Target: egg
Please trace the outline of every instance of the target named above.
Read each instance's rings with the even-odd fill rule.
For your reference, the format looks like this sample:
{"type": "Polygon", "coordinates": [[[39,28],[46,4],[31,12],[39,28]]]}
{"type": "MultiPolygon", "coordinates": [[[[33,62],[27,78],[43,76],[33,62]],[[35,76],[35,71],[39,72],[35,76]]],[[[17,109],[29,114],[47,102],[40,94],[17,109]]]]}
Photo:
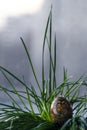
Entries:
{"type": "Polygon", "coordinates": [[[54,99],[52,103],[50,108],[50,112],[51,120],[55,122],[61,123],[62,124],[68,120],[68,119],[72,118],[72,108],[70,103],[66,98],[62,97],[58,97],[54,99]]]}

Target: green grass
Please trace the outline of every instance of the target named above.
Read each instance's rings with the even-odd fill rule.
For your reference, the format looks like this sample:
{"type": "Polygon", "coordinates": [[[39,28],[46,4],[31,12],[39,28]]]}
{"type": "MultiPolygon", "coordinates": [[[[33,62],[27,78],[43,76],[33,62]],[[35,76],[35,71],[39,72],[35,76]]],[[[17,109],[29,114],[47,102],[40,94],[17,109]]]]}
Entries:
{"type": "Polygon", "coordinates": [[[5,68],[1,66],[0,65],[0,70],[4,76],[9,85],[9,88],[6,88],[6,86],[0,85],[0,92],[4,92],[8,97],[10,101],[10,104],[8,104],[0,102],[0,130],[87,130],[87,95],[80,96],[78,91],[82,88],[87,87],[87,78],[83,76],[75,80],[69,79],[67,76],[67,71],[64,67],[63,80],[61,84],[57,85],[56,80],[57,80],[56,73],[56,34],[53,41],[52,36],[52,8],[51,8],[47,21],[47,22],[44,35],[42,53],[42,81],[41,85],[39,81],[33,65],[31,57],[23,38],[20,38],[26,54],[28,60],[32,70],[32,73],[36,82],[36,86],[33,86],[33,83],[29,84],[26,83],[14,74],[5,68]],[[70,119],[62,126],[60,126],[60,124],[51,121],[50,114],[49,109],[50,111],[50,106],[54,98],[59,95],[63,96],[69,100],[73,107],[73,115],[72,119],[70,119]],[[48,79],[45,78],[45,61],[44,63],[45,55],[45,46],[48,46],[49,54],[49,68],[48,79]],[[20,92],[17,88],[14,83],[10,80],[9,76],[18,82],[23,88],[20,92]],[[37,88],[38,90],[39,96],[37,93],[37,88]]]}

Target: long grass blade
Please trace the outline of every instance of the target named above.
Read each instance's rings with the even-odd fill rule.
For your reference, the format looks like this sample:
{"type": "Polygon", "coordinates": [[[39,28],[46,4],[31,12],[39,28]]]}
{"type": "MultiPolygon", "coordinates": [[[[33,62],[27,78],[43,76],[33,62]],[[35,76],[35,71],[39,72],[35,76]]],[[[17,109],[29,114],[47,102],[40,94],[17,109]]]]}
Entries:
{"type": "Polygon", "coordinates": [[[54,65],[53,78],[53,91],[56,87],[56,35],[55,33],[55,37],[54,41],[55,39],[54,44],[54,65]]]}
{"type": "Polygon", "coordinates": [[[52,66],[51,62],[52,48],[52,9],[51,7],[50,20],[49,27],[50,25],[49,29],[50,27],[49,31],[50,35],[49,33],[49,54],[50,58],[48,59],[50,59],[49,63],[50,61],[49,65],[50,63],[49,72],[49,96],[52,90],[52,66]]]}
{"type": "Polygon", "coordinates": [[[52,11],[51,9],[48,17],[46,26],[45,30],[43,43],[42,54],[42,83],[43,93],[44,91],[44,83],[45,79],[44,68],[45,70],[44,63],[44,57],[45,49],[45,45],[47,37],[48,30],[50,21],[51,11],[52,11]]]}
{"type": "Polygon", "coordinates": [[[24,99],[23,101],[22,97],[16,89],[16,85],[15,87],[12,82],[11,83],[11,79],[10,81],[6,74],[2,71],[3,74],[6,79],[13,90],[13,91],[19,99],[21,104],[23,104],[24,108],[26,108],[26,110],[29,110],[24,102],[24,99]]]}
{"type": "Polygon", "coordinates": [[[27,90],[28,88],[31,93],[31,89],[26,85],[28,84],[26,84],[20,79],[15,75],[5,68],[1,66],[0,67],[0,71],[5,71],[7,73],[15,79],[20,83],[26,88],[27,86],[27,90]]]}
{"type": "Polygon", "coordinates": [[[33,107],[30,96],[30,94],[27,88],[26,87],[26,91],[28,99],[27,99],[30,106],[31,110],[33,114],[35,113],[33,107]]]}
{"type": "Polygon", "coordinates": [[[36,82],[41,93],[41,88],[38,80],[33,66],[32,61],[30,57],[30,55],[25,43],[23,39],[21,38],[20,38],[24,47],[25,50],[30,64],[31,66],[32,71],[36,82]]]}

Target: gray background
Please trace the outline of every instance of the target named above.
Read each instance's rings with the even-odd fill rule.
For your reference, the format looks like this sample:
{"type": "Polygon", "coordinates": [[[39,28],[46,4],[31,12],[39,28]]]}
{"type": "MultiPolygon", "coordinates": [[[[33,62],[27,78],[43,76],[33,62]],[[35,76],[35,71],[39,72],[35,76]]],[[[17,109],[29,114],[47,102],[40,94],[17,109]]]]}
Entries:
{"type": "MultiPolygon", "coordinates": [[[[57,82],[58,84],[61,80],[62,82],[63,71],[63,67],[67,68],[68,72],[68,76],[72,76],[74,79],[79,77],[84,74],[87,75],[87,23],[87,0],[44,0],[44,3],[41,10],[37,13],[32,15],[28,14],[29,13],[15,17],[9,16],[7,17],[5,26],[0,30],[0,66],[6,67],[9,70],[15,74],[22,79],[24,75],[24,77],[26,82],[28,83],[32,82],[35,85],[30,67],[27,60],[26,55],[21,42],[20,37],[24,37],[23,38],[30,52],[33,63],[37,74],[40,81],[41,81],[41,55],[43,39],[46,23],[50,8],[52,3],[53,9],[53,33],[57,32],[56,33],[57,39],[57,82]]],[[[6,81],[0,72],[0,84],[6,85],[6,87],[9,87],[6,81]]],[[[48,62],[47,64],[48,59],[47,56],[48,52],[46,50],[46,62],[45,66],[47,70],[46,69],[46,73],[48,69],[48,62]]],[[[17,82],[12,79],[15,83],[19,90],[19,86],[17,82]]],[[[4,98],[2,92],[0,101],[4,98]]],[[[83,91],[86,90],[85,88],[83,91]]],[[[87,91],[84,92],[87,93],[87,91]]]]}

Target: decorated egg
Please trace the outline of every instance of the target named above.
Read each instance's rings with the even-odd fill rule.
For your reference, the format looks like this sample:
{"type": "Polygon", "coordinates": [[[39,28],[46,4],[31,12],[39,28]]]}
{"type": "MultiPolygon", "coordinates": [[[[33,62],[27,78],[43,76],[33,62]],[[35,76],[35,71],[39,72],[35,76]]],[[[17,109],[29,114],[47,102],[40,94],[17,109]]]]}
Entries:
{"type": "Polygon", "coordinates": [[[62,124],[69,119],[72,118],[72,108],[69,101],[63,97],[58,97],[54,99],[51,105],[50,110],[50,115],[52,120],[58,122],[62,124]]]}

